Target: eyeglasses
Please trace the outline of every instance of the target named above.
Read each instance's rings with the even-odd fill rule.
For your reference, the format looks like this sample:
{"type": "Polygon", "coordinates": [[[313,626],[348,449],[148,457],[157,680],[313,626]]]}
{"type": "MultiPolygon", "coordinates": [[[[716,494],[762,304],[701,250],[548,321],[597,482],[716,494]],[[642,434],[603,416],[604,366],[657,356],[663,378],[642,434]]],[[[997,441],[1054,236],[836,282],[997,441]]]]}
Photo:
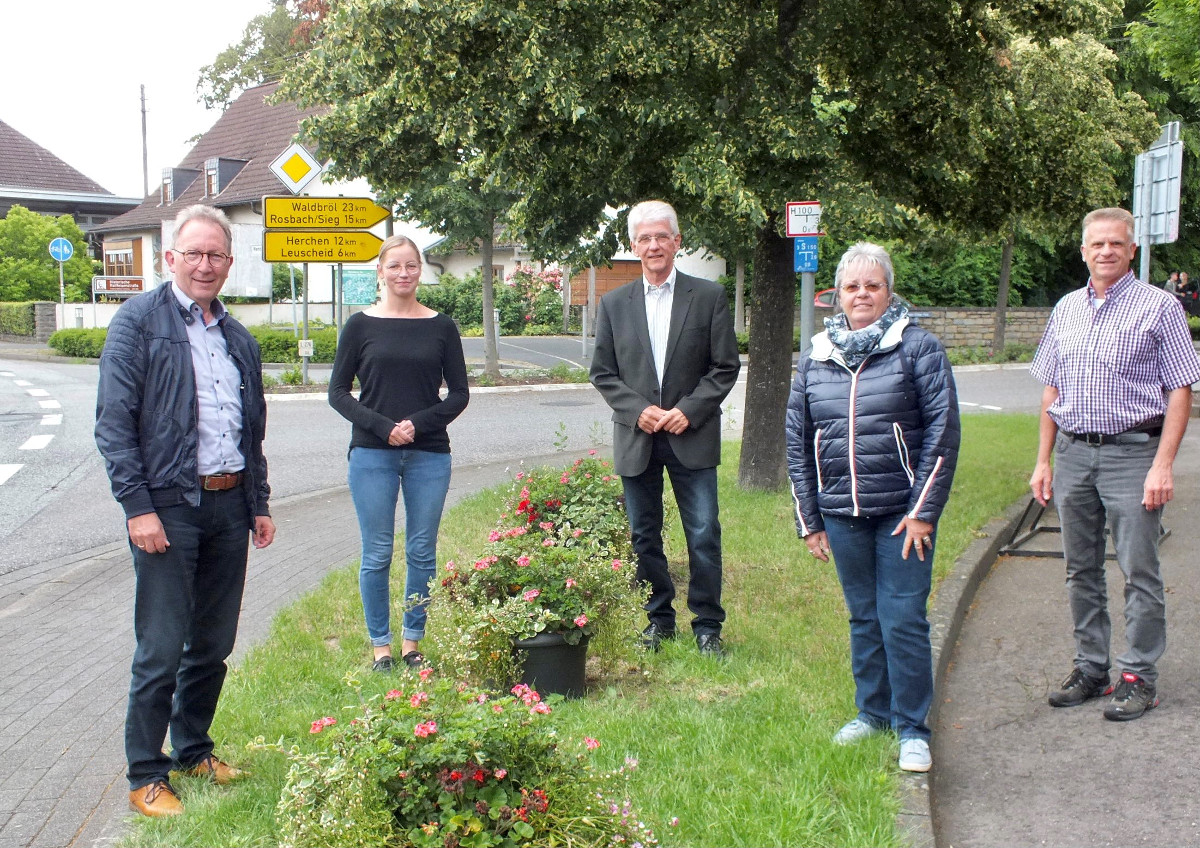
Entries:
{"type": "Polygon", "coordinates": [[[635,239],[635,243],[639,246],[645,247],[653,243],[669,243],[675,240],[675,236],[667,233],[658,233],[656,234],[639,236],[635,239]]]}
{"type": "Polygon", "coordinates": [[[209,252],[194,250],[181,251],[172,249],[172,252],[181,257],[188,266],[198,266],[203,258],[207,257],[210,263],[213,268],[222,268],[230,264],[232,260],[231,256],[227,254],[219,252],[209,252]]]}
{"type": "Polygon", "coordinates": [[[859,291],[864,289],[871,295],[877,294],[887,288],[886,283],[874,282],[869,282],[864,284],[851,283],[840,286],[840,291],[853,295],[856,295],[859,291]]]}
{"type": "Polygon", "coordinates": [[[418,274],[421,270],[421,265],[418,263],[389,263],[383,267],[387,272],[397,272],[401,270],[410,275],[418,274]]]}

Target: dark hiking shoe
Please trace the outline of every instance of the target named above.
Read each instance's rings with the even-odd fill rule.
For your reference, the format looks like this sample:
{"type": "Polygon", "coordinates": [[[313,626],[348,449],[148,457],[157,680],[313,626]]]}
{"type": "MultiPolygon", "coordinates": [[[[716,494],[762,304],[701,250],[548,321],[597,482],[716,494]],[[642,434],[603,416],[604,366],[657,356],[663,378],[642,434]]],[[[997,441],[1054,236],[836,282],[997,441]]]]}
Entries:
{"type": "Polygon", "coordinates": [[[1112,699],[1104,711],[1104,718],[1114,721],[1126,721],[1139,718],[1147,711],[1159,705],[1155,685],[1149,683],[1139,676],[1130,672],[1122,672],[1121,679],[1117,685],[1112,699]]]}
{"type": "Polygon", "coordinates": [[[1080,705],[1087,701],[1113,692],[1108,675],[1097,678],[1088,676],[1078,668],[1075,668],[1062,683],[1059,690],[1050,693],[1048,700],[1051,707],[1071,707],[1080,705]]]}

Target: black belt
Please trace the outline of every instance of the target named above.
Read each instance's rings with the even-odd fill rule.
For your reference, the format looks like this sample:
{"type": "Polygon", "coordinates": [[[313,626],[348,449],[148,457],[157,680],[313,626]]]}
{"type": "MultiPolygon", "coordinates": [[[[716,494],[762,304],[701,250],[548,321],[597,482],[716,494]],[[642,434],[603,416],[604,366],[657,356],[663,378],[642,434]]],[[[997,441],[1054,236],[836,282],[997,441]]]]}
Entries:
{"type": "Polygon", "coordinates": [[[1094,446],[1110,444],[1134,443],[1144,441],[1141,439],[1128,437],[1144,435],[1148,438],[1161,437],[1162,429],[1162,419],[1156,419],[1115,434],[1089,433],[1073,433],[1066,431],[1061,431],[1066,436],[1072,440],[1094,446]]]}

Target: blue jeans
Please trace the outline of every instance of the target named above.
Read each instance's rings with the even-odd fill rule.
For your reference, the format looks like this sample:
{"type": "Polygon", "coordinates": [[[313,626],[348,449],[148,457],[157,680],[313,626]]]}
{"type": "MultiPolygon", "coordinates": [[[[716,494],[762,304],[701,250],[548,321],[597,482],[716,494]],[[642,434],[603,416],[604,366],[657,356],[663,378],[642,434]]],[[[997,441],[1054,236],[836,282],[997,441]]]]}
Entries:
{"type": "Polygon", "coordinates": [[[161,779],[165,781],[171,768],[191,768],[214,750],[208,733],[226,674],[225,661],[234,648],[246,570],[250,525],[243,491],[202,492],[200,506],[176,505],[156,510],[171,546],[158,555],[131,546],[135,573],[134,634],[136,639],[125,731],[129,788],[135,789],[161,779]],[[162,750],[169,727],[173,757],[166,756],[162,750]]]}
{"type": "Polygon", "coordinates": [[[695,635],[720,633],[725,614],[721,602],[722,561],[720,524],[718,517],[717,468],[688,469],[678,461],[664,433],[655,437],[652,455],[647,469],[640,475],[622,478],[627,515],[630,522],[633,547],[638,560],[636,578],[650,585],[651,593],[646,608],[649,621],[665,633],[674,633],[676,625],[673,603],[675,591],[663,550],[663,469],[670,476],[688,547],[690,575],[687,604],[693,615],[692,628],[695,635]]]}
{"type": "Polygon", "coordinates": [[[924,563],[911,550],[907,560],[901,558],[905,534],[890,535],[903,517],[903,513],[871,518],[822,517],[850,616],[851,654],[859,718],[877,727],[891,727],[901,738],[931,739],[926,721],[933,697],[932,656],[926,606],[931,586],[933,547],[926,552],[924,563]]]}
{"type": "Polygon", "coordinates": [[[350,451],[348,480],[358,519],[362,543],[360,590],[368,634],[373,647],[391,645],[389,579],[395,539],[396,506],[401,490],[404,498],[406,575],[405,599],[418,598],[417,603],[405,607],[402,638],[416,641],[424,637],[429,586],[436,573],[436,544],[441,516],[451,477],[451,454],[407,449],[382,449],[355,447],[350,451]]]}

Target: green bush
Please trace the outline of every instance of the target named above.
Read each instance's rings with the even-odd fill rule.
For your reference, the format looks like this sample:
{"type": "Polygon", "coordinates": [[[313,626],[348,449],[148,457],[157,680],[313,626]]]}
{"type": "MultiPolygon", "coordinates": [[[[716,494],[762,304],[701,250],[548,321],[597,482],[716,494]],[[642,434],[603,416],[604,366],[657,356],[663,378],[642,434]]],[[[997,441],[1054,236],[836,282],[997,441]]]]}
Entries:
{"type": "MultiPolygon", "coordinates": [[[[290,330],[283,330],[264,325],[258,325],[247,328],[260,344],[262,362],[277,363],[294,363],[299,361],[297,338],[290,330]]],[[[337,340],[337,332],[335,328],[328,327],[320,329],[310,329],[309,337],[314,343],[314,354],[310,361],[316,363],[333,363],[336,354],[337,340]]]]}
{"type": "Polygon", "coordinates": [[[107,328],[91,328],[89,329],[68,329],[60,330],[51,335],[48,341],[49,346],[66,356],[84,358],[100,358],[107,334],[107,328]]]}
{"type": "Polygon", "coordinates": [[[35,336],[35,307],[33,302],[20,302],[18,303],[0,303],[0,334],[31,337],[35,336]]]}

